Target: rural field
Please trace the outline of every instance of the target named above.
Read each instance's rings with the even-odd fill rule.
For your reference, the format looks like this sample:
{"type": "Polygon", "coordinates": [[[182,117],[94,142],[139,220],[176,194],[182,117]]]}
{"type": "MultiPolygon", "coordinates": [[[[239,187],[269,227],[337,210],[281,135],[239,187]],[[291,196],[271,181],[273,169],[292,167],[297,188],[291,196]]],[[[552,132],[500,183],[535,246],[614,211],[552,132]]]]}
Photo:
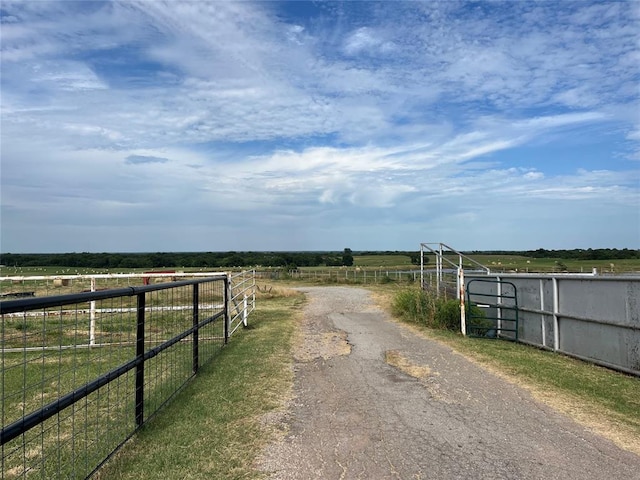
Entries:
{"type": "MultiPolygon", "coordinates": [[[[588,273],[597,268],[600,273],[619,273],[640,272],[640,259],[611,259],[589,260],[545,258],[534,258],[517,255],[500,254],[492,255],[477,255],[469,254],[470,258],[496,272],[508,272],[513,271],[535,273],[555,273],[559,272],[588,273]]],[[[354,266],[364,268],[400,268],[404,269],[419,268],[419,265],[412,264],[409,255],[366,255],[360,256],[354,255],[354,266]]],[[[426,255],[426,268],[435,268],[435,255],[426,255]]],[[[457,256],[451,255],[451,260],[457,263],[457,256]]]]}
{"type": "MultiPolygon", "coordinates": [[[[533,258],[520,255],[500,254],[469,254],[468,257],[496,272],[555,273],[590,273],[595,267],[599,273],[607,274],[640,272],[640,258],[583,260],[572,258],[533,258]]],[[[1,266],[0,276],[36,276],[114,274],[114,273],[127,274],[131,273],[138,274],[168,267],[144,268],[99,268],[52,266],[1,266]]],[[[405,254],[391,254],[359,255],[355,254],[352,267],[329,267],[325,266],[297,267],[306,271],[357,268],[365,270],[387,269],[394,270],[411,270],[420,268],[420,263],[412,263],[410,256],[405,254]]],[[[255,268],[260,271],[286,270],[288,267],[265,267],[258,265],[231,268],[227,267],[210,268],[196,267],[169,267],[173,271],[190,272],[238,270],[255,268]]],[[[425,255],[425,268],[435,268],[435,255],[425,255]]],[[[453,262],[458,263],[457,255],[446,256],[453,262]]]]}

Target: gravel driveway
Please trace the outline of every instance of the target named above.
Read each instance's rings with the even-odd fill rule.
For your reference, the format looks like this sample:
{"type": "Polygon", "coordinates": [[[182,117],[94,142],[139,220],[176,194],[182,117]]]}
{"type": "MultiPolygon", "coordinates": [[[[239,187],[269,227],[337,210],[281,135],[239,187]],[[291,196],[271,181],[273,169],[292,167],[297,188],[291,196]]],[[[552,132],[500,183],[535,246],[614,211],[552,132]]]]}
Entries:
{"type": "Polygon", "coordinates": [[[497,377],[440,344],[416,335],[409,329],[391,321],[374,304],[366,290],[342,287],[301,288],[310,300],[304,312],[301,341],[294,354],[295,375],[293,397],[277,426],[284,431],[282,437],[265,450],[259,466],[273,479],[617,479],[640,479],[640,457],[619,448],[609,441],[591,433],[568,418],[535,401],[526,391],[497,377]],[[405,363],[400,368],[390,365],[385,359],[389,352],[405,363]]]}

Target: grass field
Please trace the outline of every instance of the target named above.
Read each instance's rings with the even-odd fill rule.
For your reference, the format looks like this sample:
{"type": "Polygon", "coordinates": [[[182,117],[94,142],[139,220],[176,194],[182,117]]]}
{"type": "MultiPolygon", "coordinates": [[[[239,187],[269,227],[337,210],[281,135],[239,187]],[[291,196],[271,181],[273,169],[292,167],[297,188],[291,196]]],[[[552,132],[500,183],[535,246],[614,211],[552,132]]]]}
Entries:
{"type": "Polygon", "coordinates": [[[377,268],[393,267],[410,268],[415,268],[415,265],[412,265],[410,257],[405,255],[367,255],[362,256],[354,255],[354,267],[377,268]]]}
{"type": "MultiPolygon", "coordinates": [[[[496,272],[511,272],[550,273],[557,272],[590,273],[594,267],[601,273],[617,273],[640,272],[640,259],[622,259],[585,260],[544,258],[534,258],[515,255],[500,254],[490,255],[469,255],[472,259],[496,272]]],[[[142,273],[155,269],[96,269],[65,267],[1,267],[0,276],[71,275],[85,275],[115,273],[142,273]]],[[[421,266],[412,264],[409,256],[397,254],[388,254],[384,255],[354,255],[354,267],[368,270],[381,269],[416,269],[421,266]]],[[[435,268],[436,263],[434,254],[425,255],[427,268],[435,268]]],[[[204,269],[173,267],[168,270],[191,272],[196,271],[202,271],[204,269]]],[[[342,267],[323,267],[305,267],[305,270],[322,269],[334,269],[342,267]]],[[[458,257],[454,255],[449,257],[454,263],[458,262],[458,257]]]]}
{"type": "MultiPolygon", "coordinates": [[[[559,272],[564,271],[562,265],[566,266],[566,272],[583,273],[590,273],[593,268],[597,268],[600,273],[617,273],[640,272],[640,259],[585,260],[567,259],[541,258],[532,258],[519,256],[503,255],[470,255],[474,260],[496,271],[512,271],[536,273],[540,272],[542,273],[559,272]]],[[[432,258],[430,264],[435,264],[432,258]]]]}
{"type": "MultiPolygon", "coordinates": [[[[567,272],[580,273],[590,273],[596,267],[600,273],[617,273],[640,272],[640,259],[608,260],[586,260],[543,258],[533,258],[515,255],[469,255],[472,259],[496,272],[551,273],[567,272]]],[[[419,265],[411,264],[410,257],[403,255],[379,255],[359,256],[355,255],[354,260],[354,266],[365,268],[399,268],[406,269],[419,268],[419,265]]],[[[425,255],[426,260],[425,264],[427,268],[435,268],[436,263],[434,255],[425,255]]],[[[457,264],[458,258],[451,255],[450,260],[457,264]]]]}

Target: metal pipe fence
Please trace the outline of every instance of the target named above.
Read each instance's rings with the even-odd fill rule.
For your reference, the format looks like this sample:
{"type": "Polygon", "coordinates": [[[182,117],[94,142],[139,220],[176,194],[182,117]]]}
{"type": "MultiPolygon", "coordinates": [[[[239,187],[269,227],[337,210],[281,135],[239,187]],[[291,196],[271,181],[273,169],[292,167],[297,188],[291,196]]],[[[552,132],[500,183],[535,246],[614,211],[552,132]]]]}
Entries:
{"type": "Polygon", "coordinates": [[[209,277],[164,283],[43,297],[26,297],[0,302],[2,323],[0,355],[2,362],[0,394],[2,398],[1,466],[3,480],[22,478],[85,478],[91,476],[137,429],[151,418],[195,375],[200,367],[212,360],[236,329],[230,326],[234,314],[246,321],[247,309],[255,306],[251,275],[245,274],[241,283],[224,273],[209,277]],[[246,307],[233,305],[234,285],[241,285],[243,295],[253,299],[246,307]]]}
{"type": "Polygon", "coordinates": [[[230,333],[233,334],[241,325],[246,327],[249,315],[255,308],[256,295],[255,294],[256,289],[255,272],[250,272],[245,271],[229,275],[229,285],[230,291],[229,295],[230,303],[230,333]]]}

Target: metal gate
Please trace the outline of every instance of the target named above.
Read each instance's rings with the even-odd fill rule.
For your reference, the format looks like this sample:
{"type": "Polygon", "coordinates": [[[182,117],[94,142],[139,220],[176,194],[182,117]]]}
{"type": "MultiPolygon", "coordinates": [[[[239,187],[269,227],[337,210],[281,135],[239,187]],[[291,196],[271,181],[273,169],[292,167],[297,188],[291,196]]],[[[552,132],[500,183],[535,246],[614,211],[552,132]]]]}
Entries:
{"type": "Polygon", "coordinates": [[[477,337],[499,338],[516,341],[518,340],[518,313],[517,290],[513,283],[494,279],[473,279],[468,282],[466,290],[467,297],[466,326],[466,335],[477,337]]]}

